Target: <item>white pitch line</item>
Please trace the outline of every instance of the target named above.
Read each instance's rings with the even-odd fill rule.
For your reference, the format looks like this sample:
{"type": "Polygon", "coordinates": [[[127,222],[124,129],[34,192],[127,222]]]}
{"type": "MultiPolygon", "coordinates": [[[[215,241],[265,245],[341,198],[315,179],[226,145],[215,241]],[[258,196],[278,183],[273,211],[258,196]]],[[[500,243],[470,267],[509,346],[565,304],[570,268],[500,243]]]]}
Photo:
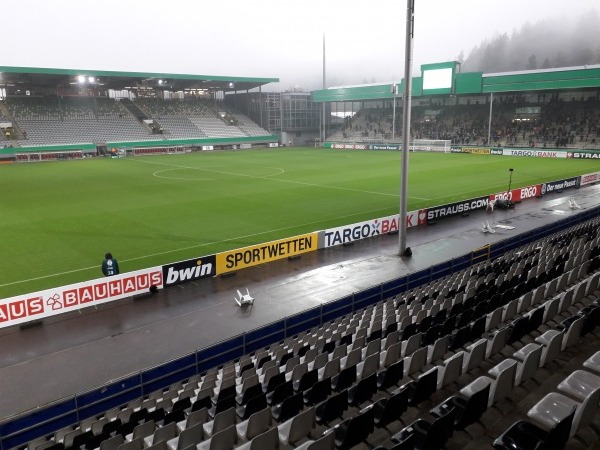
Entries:
{"type": "Polygon", "coordinates": [[[419,200],[427,201],[431,201],[433,199],[427,198],[414,196],[410,196],[409,194],[408,198],[419,200]]]}
{"type": "MultiPolygon", "coordinates": [[[[230,238],[218,241],[211,242],[160,252],[122,260],[120,262],[130,262],[173,253],[213,245],[219,244],[246,238],[258,236],[265,234],[297,228],[321,223],[331,220],[329,219],[325,219],[323,220],[315,221],[302,224],[259,232],[230,238]]],[[[38,280],[51,278],[63,275],[66,275],[96,268],[99,266],[95,265],[94,266],[76,269],[22,280],[15,281],[10,283],[0,284],[0,287],[4,287],[38,280]]],[[[368,214],[386,211],[386,209],[378,209],[351,214],[339,217],[339,219],[349,218],[366,213],[368,214]]]]}
{"type": "Polygon", "coordinates": [[[399,197],[399,194],[394,194],[356,189],[325,185],[291,180],[286,180],[275,178],[269,178],[274,175],[264,176],[256,176],[245,174],[233,173],[229,172],[212,170],[208,169],[177,165],[152,161],[141,160],[138,162],[144,162],[150,164],[156,164],[185,169],[200,170],[221,174],[238,176],[256,179],[267,179],[278,182],[302,185],[306,186],[323,188],[361,193],[395,197],[399,197]]]}

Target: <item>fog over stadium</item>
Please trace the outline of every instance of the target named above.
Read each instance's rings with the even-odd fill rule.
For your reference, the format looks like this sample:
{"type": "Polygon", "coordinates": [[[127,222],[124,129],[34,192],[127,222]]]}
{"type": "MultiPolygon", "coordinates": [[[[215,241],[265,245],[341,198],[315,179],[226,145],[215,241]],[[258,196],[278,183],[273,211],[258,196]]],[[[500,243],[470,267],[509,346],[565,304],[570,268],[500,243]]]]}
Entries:
{"type": "MultiPolygon", "coordinates": [[[[327,71],[327,87],[400,80],[404,70],[404,45],[406,2],[401,0],[305,0],[297,3],[283,0],[171,1],[107,0],[101,2],[58,0],[50,2],[37,0],[0,1],[4,13],[3,28],[6,44],[0,64],[6,66],[41,67],[242,76],[278,77],[282,82],[267,86],[266,90],[286,90],[296,87],[312,90],[322,88],[322,61],[323,33],[326,37],[327,71]]],[[[418,73],[421,64],[461,59],[465,62],[463,70],[485,70],[485,51],[473,52],[475,48],[493,42],[488,54],[498,49],[515,58],[494,69],[507,70],[551,67],[562,65],[600,63],[600,11],[597,0],[575,0],[568,2],[541,0],[508,0],[500,1],[462,0],[415,0],[414,73],[418,73]],[[568,59],[575,52],[582,53],[579,59],[568,59]]]]}

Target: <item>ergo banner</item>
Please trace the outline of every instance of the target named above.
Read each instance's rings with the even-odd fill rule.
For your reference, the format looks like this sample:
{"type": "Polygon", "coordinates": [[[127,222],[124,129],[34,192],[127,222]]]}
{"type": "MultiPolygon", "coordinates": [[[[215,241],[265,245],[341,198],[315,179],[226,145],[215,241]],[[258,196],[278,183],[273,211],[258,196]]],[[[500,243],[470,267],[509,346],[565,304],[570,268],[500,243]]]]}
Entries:
{"type": "Polygon", "coordinates": [[[600,172],[594,172],[596,173],[591,173],[583,175],[580,178],[580,184],[581,186],[594,183],[600,181],[600,172]]]}
{"type": "Polygon", "coordinates": [[[0,300],[0,328],[15,325],[56,315],[129,297],[148,292],[151,286],[163,288],[163,280],[161,267],[153,267],[153,268],[130,272],[115,276],[92,280],[37,292],[8,298],[0,300]]]}
{"type": "Polygon", "coordinates": [[[514,189],[508,192],[502,192],[490,195],[489,200],[492,201],[500,199],[503,200],[508,200],[514,202],[520,202],[523,200],[537,197],[541,195],[541,185],[533,185],[531,186],[514,189]]]}

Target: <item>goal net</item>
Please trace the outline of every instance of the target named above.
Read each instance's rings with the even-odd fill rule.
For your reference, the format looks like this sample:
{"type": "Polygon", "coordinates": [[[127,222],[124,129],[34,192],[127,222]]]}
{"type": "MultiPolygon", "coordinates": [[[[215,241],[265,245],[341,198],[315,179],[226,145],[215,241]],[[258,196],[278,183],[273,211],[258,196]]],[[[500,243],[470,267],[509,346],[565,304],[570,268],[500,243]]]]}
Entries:
{"type": "Polygon", "coordinates": [[[423,151],[440,152],[449,153],[451,150],[451,140],[432,140],[420,139],[416,139],[411,142],[410,149],[412,151],[423,151]]]}

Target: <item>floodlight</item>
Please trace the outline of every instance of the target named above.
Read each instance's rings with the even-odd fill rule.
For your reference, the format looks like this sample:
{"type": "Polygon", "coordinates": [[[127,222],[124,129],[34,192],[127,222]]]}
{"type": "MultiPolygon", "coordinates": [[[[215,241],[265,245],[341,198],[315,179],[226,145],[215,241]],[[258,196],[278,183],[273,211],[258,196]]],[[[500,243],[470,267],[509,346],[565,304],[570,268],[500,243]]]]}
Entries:
{"type": "Polygon", "coordinates": [[[92,76],[90,76],[89,75],[88,80],[90,83],[94,83],[95,82],[95,78],[92,76]]]}
{"type": "Polygon", "coordinates": [[[232,82],[230,82],[229,85],[230,88],[233,88],[234,87],[234,83],[232,82]]]}
{"type": "Polygon", "coordinates": [[[159,79],[158,82],[159,85],[162,85],[163,84],[163,80],[161,79],[159,79]]]}
{"type": "Polygon", "coordinates": [[[85,76],[81,75],[80,74],[77,78],[78,82],[81,83],[85,83],[85,76]]]}

